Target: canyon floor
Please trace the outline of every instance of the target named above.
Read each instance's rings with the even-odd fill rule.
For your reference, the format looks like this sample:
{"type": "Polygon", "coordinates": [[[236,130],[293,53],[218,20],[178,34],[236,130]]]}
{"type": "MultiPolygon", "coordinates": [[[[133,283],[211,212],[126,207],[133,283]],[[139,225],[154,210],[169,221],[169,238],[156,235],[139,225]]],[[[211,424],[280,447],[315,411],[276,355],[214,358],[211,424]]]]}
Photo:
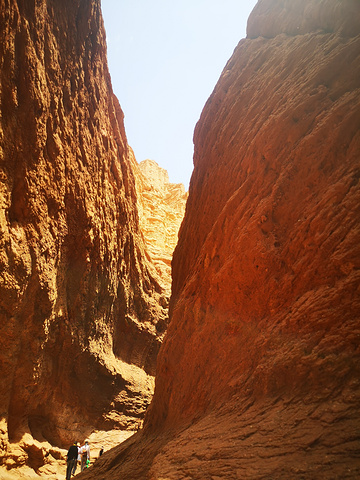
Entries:
{"type": "MultiPolygon", "coordinates": [[[[0,480],[4,480],[37,479],[41,478],[49,480],[64,480],[66,472],[66,458],[67,450],[53,447],[48,443],[42,443],[38,442],[27,436],[21,444],[10,445],[11,453],[5,463],[7,465],[13,464],[13,469],[7,469],[6,466],[0,466],[0,480]],[[24,447],[25,452],[33,451],[34,456],[37,454],[45,459],[44,465],[40,467],[37,471],[27,465],[21,465],[22,462],[23,452],[20,447],[24,447]]],[[[136,432],[131,430],[126,431],[122,430],[113,430],[109,431],[94,431],[89,437],[89,441],[91,452],[91,464],[97,461],[101,447],[105,452],[117,446],[133,435],[136,432]]],[[[77,466],[76,477],[80,472],[80,465],[77,466]]]]}

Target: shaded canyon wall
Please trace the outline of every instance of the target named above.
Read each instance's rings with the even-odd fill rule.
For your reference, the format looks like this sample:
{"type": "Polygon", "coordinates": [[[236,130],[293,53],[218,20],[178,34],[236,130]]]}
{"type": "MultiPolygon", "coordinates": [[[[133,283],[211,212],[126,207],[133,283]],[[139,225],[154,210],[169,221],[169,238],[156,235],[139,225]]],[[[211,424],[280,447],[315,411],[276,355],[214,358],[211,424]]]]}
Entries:
{"type": "Polygon", "coordinates": [[[248,20],[248,38],[241,40],[205,106],[195,130],[194,172],[191,180],[188,203],[173,261],[173,282],[169,328],[159,354],[154,398],[145,418],[145,429],[123,446],[109,453],[85,478],[159,479],[248,478],[350,479],[359,478],[360,332],[360,186],[360,3],[353,0],[260,0],[248,20]]]}
{"type": "MultiPolygon", "coordinates": [[[[83,439],[94,428],[131,428],[140,421],[152,395],[157,352],[161,341],[155,325],[167,317],[166,299],[157,274],[147,256],[139,226],[134,168],[123,125],[123,113],[113,93],[107,65],[105,36],[99,0],[40,0],[32,1],[2,0],[0,4],[0,97],[1,105],[0,128],[0,359],[1,456],[8,455],[9,442],[15,444],[26,434],[37,440],[67,448],[74,438],[83,439]]],[[[34,469],[41,464],[42,459],[36,458],[34,469]]],[[[21,460],[26,463],[26,451],[21,460]]]]}

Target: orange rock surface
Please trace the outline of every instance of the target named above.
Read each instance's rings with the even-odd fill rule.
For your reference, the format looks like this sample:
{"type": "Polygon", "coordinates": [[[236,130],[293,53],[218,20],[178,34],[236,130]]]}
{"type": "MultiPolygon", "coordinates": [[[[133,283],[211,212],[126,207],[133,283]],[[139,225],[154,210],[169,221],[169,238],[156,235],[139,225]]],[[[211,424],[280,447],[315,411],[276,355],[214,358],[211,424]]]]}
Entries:
{"type": "Polygon", "coordinates": [[[170,297],[171,283],[171,263],[174,250],[178,240],[178,232],[184,216],[186,203],[188,195],[183,184],[178,184],[170,183],[168,173],[165,169],[161,168],[155,161],[147,159],[139,163],[139,168],[140,174],[136,176],[136,184],[139,204],[138,208],[140,229],[143,234],[147,251],[150,256],[160,278],[161,284],[170,297]]]}
{"type": "Polygon", "coordinates": [[[260,0],[248,20],[248,37],[239,43],[205,106],[195,132],[194,172],[191,180],[188,203],[173,261],[173,281],[169,328],[159,354],[154,398],[145,418],[145,429],[106,456],[81,478],[157,479],[322,479],[359,479],[360,379],[360,63],[360,5],[358,1],[281,0],[260,0]]]}
{"type": "Polygon", "coordinates": [[[41,0],[34,2],[13,1],[0,3],[0,103],[0,372],[0,463],[10,468],[19,464],[27,465],[33,473],[39,472],[51,445],[67,447],[75,438],[81,441],[94,429],[133,428],[139,423],[152,396],[157,352],[162,341],[156,326],[167,319],[166,298],[154,268],[147,256],[139,225],[133,164],[123,125],[123,113],[113,93],[106,60],[105,36],[99,1],[63,1],[41,0]]]}

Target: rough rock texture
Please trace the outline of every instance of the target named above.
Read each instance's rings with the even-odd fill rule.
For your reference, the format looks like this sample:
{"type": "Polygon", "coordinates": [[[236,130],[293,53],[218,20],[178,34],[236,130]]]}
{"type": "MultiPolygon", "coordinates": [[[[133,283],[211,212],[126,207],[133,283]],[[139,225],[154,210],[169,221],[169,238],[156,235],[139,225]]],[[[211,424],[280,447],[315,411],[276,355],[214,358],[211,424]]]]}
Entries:
{"type": "Polygon", "coordinates": [[[105,37],[99,0],[1,0],[0,5],[0,114],[0,413],[0,462],[10,467],[19,461],[37,471],[44,461],[45,449],[31,446],[31,441],[23,443],[22,455],[11,461],[12,446],[26,438],[67,448],[76,435],[80,442],[93,429],[130,428],[139,422],[152,395],[156,358],[161,339],[155,325],[167,317],[166,301],[155,270],[147,259],[139,226],[133,165],[123,126],[123,114],[113,93],[107,67],[105,37]]]}
{"type": "Polygon", "coordinates": [[[139,163],[140,175],[136,176],[136,185],[138,194],[139,206],[138,204],[140,229],[143,234],[147,251],[151,258],[152,262],[155,266],[164,290],[168,291],[170,297],[171,285],[171,264],[173,253],[177,243],[179,229],[184,216],[186,203],[188,196],[183,184],[178,184],[170,183],[168,173],[165,169],[161,168],[155,161],[147,159],[139,163]]]}
{"type": "Polygon", "coordinates": [[[158,358],[155,394],[142,431],[109,454],[82,478],[163,479],[354,479],[360,477],[359,451],[360,411],[360,117],[360,2],[353,0],[261,0],[255,8],[248,21],[248,38],[239,43],[204,109],[195,131],[194,169],[185,216],[174,255],[170,324],[158,358]]]}

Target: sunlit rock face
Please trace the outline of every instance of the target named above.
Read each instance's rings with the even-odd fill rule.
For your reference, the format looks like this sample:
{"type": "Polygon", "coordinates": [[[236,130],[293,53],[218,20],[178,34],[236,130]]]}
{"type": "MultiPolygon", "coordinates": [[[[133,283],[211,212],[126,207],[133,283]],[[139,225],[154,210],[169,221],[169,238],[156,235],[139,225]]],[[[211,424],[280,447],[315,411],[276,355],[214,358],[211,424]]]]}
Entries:
{"type": "MultiPolygon", "coordinates": [[[[93,428],[131,428],[139,422],[151,398],[157,353],[161,339],[155,326],[167,316],[163,293],[154,268],[147,259],[139,226],[134,175],[123,124],[123,113],[113,93],[107,67],[105,36],[100,9],[100,0],[41,0],[34,2],[11,1],[0,4],[1,39],[0,44],[0,95],[1,107],[0,128],[1,194],[0,217],[0,357],[1,459],[9,453],[9,442],[16,443],[26,434],[36,440],[67,447],[77,437],[81,442],[93,428]]],[[[40,449],[32,466],[37,469],[42,461],[40,449]]],[[[30,462],[30,455],[23,451],[21,461],[30,462]]]]}
{"type": "Polygon", "coordinates": [[[139,209],[139,220],[141,232],[143,233],[147,251],[151,258],[152,262],[155,266],[163,287],[170,295],[171,283],[171,262],[173,253],[178,240],[178,232],[184,216],[186,203],[188,195],[183,184],[170,183],[168,173],[165,169],[161,168],[155,161],[147,159],[139,163],[139,168],[140,174],[136,176],[136,184],[138,193],[139,209]]]}
{"type": "Polygon", "coordinates": [[[360,161],[360,3],[352,0],[338,1],[296,0],[288,1],[260,0],[248,21],[249,37],[238,44],[203,111],[195,132],[194,168],[185,217],[173,261],[173,291],[170,309],[170,324],[158,358],[155,394],[141,434],[98,464],[85,478],[100,478],[197,479],[326,479],[359,477],[360,333],[359,323],[360,307],[360,161]],[[141,466],[134,462],[142,454],[141,466]]]}

